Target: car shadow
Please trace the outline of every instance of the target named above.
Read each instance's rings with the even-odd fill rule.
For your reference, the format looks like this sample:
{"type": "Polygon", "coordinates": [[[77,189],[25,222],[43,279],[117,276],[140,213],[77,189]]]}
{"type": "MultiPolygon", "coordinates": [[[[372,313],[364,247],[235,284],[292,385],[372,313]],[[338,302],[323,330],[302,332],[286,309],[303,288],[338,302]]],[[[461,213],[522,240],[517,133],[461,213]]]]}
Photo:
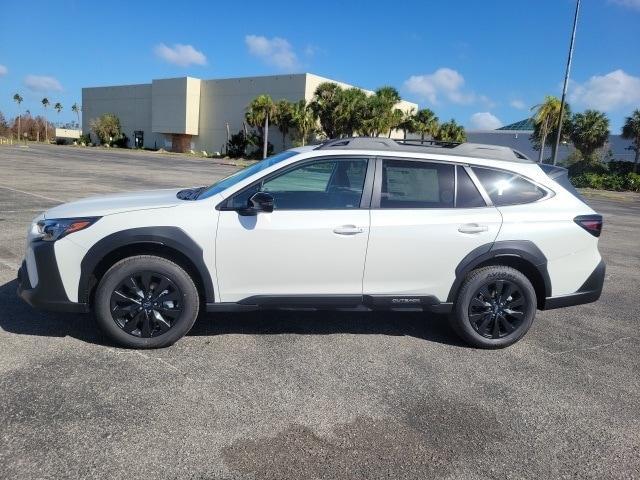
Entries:
{"type": "MultiPolygon", "coordinates": [[[[300,311],[263,311],[236,313],[221,313],[202,315],[197,321],[188,336],[207,336],[233,334],[256,335],[271,335],[286,334],[309,335],[349,334],[366,335],[411,336],[428,341],[458,346],[463,346],[449,327],[446,316],[415,312],[382,312],[300,311]]],[[[17,281],[13,280],[0,286],[0,328],[7,332],[22,335],[57,337],[69,336],[85,342],[103,345],[114,345],[98,329],[91,315],[81,314],[42,312],[32,308],[16,295],[17,281]]]]}

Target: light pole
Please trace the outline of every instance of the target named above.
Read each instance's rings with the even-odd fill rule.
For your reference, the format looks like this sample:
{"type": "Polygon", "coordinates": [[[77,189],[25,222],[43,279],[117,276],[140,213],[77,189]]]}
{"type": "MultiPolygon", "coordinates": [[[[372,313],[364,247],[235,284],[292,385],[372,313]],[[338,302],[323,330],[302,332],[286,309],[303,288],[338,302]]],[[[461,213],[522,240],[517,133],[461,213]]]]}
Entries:
{"type": "Polygon", "coordinates": [[[557,157],[561,135],[564,110],[565,101],[573,53],[580,4],[580,0],[576,0],[576,6],[572,31],[565,75],[558,122],[557,129],[557,133],[555,141],[555,147],[553,151],[553,165],[556,165],[557,161],[557,157]]]}

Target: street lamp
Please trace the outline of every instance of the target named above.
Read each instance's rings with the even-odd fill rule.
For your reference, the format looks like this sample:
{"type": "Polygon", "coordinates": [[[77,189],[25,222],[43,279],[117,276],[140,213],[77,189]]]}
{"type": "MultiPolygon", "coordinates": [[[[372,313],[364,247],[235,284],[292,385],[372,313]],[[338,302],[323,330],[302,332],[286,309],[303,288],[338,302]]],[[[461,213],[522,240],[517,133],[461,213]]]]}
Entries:
{"type": "Polygon", "coordinates": [[[553,151],[553,165],[556,165],[557,161],[557,157],[561,134],[564,110],[565,100],[570,72],[572,58],[573,54],[576,31],[578,17],[580,4],[580,0],[576,0],[576,6],[572,31],[565,75],[558,122],[557,129],[557,133],[555,141],[555,147],[553,151]]]}

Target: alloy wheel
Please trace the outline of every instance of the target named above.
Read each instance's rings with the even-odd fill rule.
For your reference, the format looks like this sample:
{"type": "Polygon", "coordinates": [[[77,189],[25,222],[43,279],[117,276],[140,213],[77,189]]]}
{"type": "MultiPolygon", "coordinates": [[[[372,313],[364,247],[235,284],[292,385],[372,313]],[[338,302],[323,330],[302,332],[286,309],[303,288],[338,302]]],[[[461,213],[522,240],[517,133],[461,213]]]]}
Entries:
{"type": "Polygon", "coordinates": [[[125,332],[136,337],[147,338],[159,336],[166,332],[173,327],[183,311],[182,293],[174,281],[165,275],[150,271],[142,271],[130,275],[119,283],[112,293],[110,300],[110,309],[113,320],[125,332]]]}
{"type": "Polygon", "coordinates": [[[528,308],[527,301],[518,285],[508,280],[491,280],[483,285],[476,291],[471,300],[468,311],[469,320],[474,330],[485,338],[496,339],[505,337],[513,333],[523,324],[528,308]]]}

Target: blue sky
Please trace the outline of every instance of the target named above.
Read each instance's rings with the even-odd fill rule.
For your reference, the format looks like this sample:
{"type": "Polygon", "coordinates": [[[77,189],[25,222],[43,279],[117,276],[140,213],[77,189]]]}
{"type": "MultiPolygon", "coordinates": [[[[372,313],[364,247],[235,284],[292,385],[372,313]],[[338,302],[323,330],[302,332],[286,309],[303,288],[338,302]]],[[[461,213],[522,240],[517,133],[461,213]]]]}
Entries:
{"type": "MultiPolygon", "coordinates": [[[[69,108],[75,102],[81,103],[81,87],[146,82],[154,78],[192,76],[206,79],[308,71],[370,89],[385,85],[395,86],[405,98],[433,109],[442,120],[454,118],[469,128],[495,127],[527,117],[531,106],[541,101],[546,94],[560,95],[575,1],[567,0],[364,2],[354,1],[290,2],[138,1],[134,2],[30,1],[5,0],[0,18],[0,110],[9,118],[19,112],[11,97],[18,91],[25,99],[21,107],[35,114],[43,112],[40,100],[46,95],[52,103],[60,101],[65,108],[59,116],[50,110],[47,115],[55,122],[75,119],[69,108]]],[[[640,105],[640,0],[583,0],[568,98],[575,112],[594,107],[608,112],[614,134],[618,133],[624,117],[640,105]]]]}

